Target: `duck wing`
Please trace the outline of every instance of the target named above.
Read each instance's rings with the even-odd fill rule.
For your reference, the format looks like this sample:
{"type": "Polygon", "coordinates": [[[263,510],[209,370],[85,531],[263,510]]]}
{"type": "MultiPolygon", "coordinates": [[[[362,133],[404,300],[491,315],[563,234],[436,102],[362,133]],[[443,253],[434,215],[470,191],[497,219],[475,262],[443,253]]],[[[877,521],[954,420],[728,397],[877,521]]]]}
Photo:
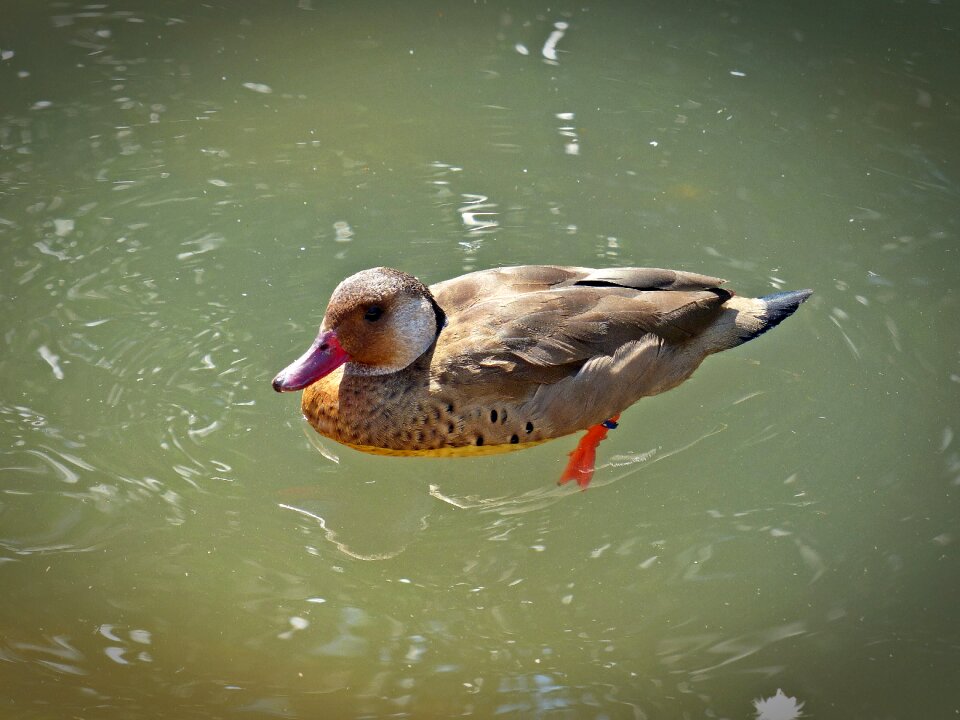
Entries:
{"type": "MultiPolygon", "coordinates": [[[[439,335],[431,374],[438,383],[456,386],[475,396],[528,397],[539,386],[553,384],[577,374],[588,363],[610,358],[639,343],[656,348],[665,342],[678,343],[697,335],[713,321],[731,294],[718,288],[720,279],[668,270],[635,268],[602,270],[531,266],[486,271],[465,276],[472,291],[468,293],[454,286],[441,287],[437,301],[447,312],[448,324],[439,335]],[[491,275],[507,281],[493,287],[491,275]],[[513,289],[504,292],[504,283],[513,289]]],[[[645,362],[656,356],[644,353],[645,362]]]]}
{"type": "Polygon", "coordinates": [[[715,288],[724,283],[722,279],[694,273],[657,268],[612,268],[604,269],[543,265],[529,265],[488,269],[474,272],[435,284],[429,288],[440,306],[449,314],[464,310],[476,304],[493,299],[573,286],[592,287],[627,288],[637,290],[698,290],[715,288]]]}

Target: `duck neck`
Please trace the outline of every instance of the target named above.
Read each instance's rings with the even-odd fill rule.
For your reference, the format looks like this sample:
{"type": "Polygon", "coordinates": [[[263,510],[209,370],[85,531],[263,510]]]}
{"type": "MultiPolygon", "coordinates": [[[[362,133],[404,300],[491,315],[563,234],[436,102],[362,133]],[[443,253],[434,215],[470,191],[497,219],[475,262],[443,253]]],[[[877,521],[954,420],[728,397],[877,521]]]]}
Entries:
{"type": "Polygon", "coordinates": [[[363,378],[392,375],[399,376],[405,374],[414,376],[428,372],[436,345],[434,341],[421,355],[405,365],[383,365],[373,366],[355,362],[348,362],[343,366],[344,372],[344,378],[353,378],[358,380],[363,378]]]}
{"type": "Polygon", "coordinates": [[[431,293],[429,293],[428,298],[434,312],[436,325],[436,332],[435,337],[439,337],[440,332],[442,331],[447,321],[446,313],[439,305],[431,293]]]}

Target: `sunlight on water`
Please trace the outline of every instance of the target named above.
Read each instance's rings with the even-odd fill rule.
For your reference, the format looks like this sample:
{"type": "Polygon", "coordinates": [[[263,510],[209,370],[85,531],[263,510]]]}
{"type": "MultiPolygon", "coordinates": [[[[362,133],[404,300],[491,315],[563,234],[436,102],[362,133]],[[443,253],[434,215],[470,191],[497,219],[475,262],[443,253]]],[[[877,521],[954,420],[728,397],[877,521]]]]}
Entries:
{"type": "Polygon", "coordinates": [[[0,648],[9,717],[452,717],[951,717],[959,711],[950,685],[960,652],[955,606],[960,359],[957,322],[957,9],[948,3],[788,6],[721,2],[710,6],[477,4],[333,5],[304,0],[285,7],[189,5],[11,4],[0,37],[0,339],[0,571],[3,575],[0,648]],[[516,453],[456,460],[367,456],[318,436],[302,421],[296,397],[275,395],[269,380],[315,336],[329,294],[341,279],[367,266],[398,266],[432,283],[476,269],[525,263],[672,267],[722,276],[742,296],[812,287],[816,293],[782,329],[707,362],[684,387],[638,403],[602,445],[590,490],[555,485],[576,437],[516,453]]]}

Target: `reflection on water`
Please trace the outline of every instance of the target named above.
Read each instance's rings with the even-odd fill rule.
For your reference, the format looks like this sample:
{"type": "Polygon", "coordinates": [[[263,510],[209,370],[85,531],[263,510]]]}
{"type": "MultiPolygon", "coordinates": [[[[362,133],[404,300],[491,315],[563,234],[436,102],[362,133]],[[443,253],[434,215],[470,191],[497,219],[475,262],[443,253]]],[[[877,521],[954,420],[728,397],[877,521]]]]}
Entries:
{"type": "MultiPolygon", "coordinates": [[[[368,561],[375,560],[388,560],[394,558],[406,549],[404,545],[396,550],[371,554],[364,554],[357,552],[338,539],[338,533],[328,527],[325,519],[321,516],[302,508],[282,503],[278,507],[298,513],[317,522],[323,533],[324,539],[335,546],[338,551],[351,558],[368,561]]],[[[426,518],[421,518],[420,529],[425,530],[427,526],[426,518]]],[[[310,551],[316,553],[315,548],[310,551]]]]}
{"type": "Polygon", "coordinates": [[[947,669],[957,667],[958,630],[953,595],[960,474],[956,303],[957,11],[950,3],[784,7],[765,4],[556,6],[485,4],[333,6],[305,0],[266,12],[258,4],[137,6],[13,3],[0,34],[0,530],[0,655],[10,716],[209,717],[235,713],[289,717],[750,717],[946,717],[956,711],[947,669]],[[704,367],[688,386],[638,404],[606,442],[589,492],[554,485],[574,437],[512,455],[459,461],[379,458],[322,443],[300,419],[295,398],[275,397],[270,374],[316,327],[330,291],[346,275],[373,265],[399,266],[433,282],[487,266],[530,263],[674,266],[724,276],[744,292],[811,286],[817,294],[788,328],[704,367]]]}
{"type": "MultiPolygon", "coordinates": [[[[431,496],[460,509],[476,510],[482,513],[493,512],[503,515],[516,515],[539,510],[583,491],[575,487],[562,485],[551,487],[539,487],[520,494],[512,494],[487,499],[475,494],[460,498],[444,494],[438,485],[431,483],[429,491],[431,496]]],[[[618,482],[635,475],[645,468],[641,464],[661,461],[691,448],[702,440],[721,432],[724,428],[719,428],[704,435],[700,438],[680,448],[664,453],[655,449],[644,452],[633,452],[623,455],[614,455],[608,463],[597,464],[597,471],[612,468],[630,467],[627,471],[615,474],[605,473],[590,487],[600,487],[618,482]]]]}

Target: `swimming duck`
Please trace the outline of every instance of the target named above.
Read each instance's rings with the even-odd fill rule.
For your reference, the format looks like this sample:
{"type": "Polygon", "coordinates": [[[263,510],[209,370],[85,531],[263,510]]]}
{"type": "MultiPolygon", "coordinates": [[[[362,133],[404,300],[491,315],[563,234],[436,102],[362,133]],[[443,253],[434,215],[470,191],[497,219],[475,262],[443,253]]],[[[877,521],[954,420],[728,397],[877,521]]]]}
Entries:
{"type": "Polygon", "coordinates": [[[724,280],[694,273],[654,268],[597,269],[553,266],[523,266],[480,270],[427,287],[411,274],[385,267],[364,270],[343,280],[333,292],[317,336],[310,348],[272,380],[277,392],[303,390],[301,404],[304,416],[318,433],[361,451],[387,455],[460,456],[521,449],[585,429],[587,433],[572,454],[560,482],[574,479],[584,488],[592,478],[596,447],[615,425],[620,413],[642,397],[665,392],[686,380],[709,354],[732,348],[760,335],[791,315],[812,291],[783,292],[759,298],[740,297],[721,287],[724,280]]]}

